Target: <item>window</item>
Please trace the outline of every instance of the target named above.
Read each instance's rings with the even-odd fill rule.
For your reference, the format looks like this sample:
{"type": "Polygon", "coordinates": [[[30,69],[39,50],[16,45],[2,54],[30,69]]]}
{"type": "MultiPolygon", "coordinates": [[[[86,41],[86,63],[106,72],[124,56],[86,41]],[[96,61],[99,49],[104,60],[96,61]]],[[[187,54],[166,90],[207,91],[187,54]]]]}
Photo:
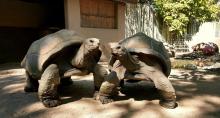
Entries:
{"type": "Polygon", "coordinates": [[[81,23],[81,27],[96,28],[103,28],[116,29],[117,27],[117,3],[109,0],[80,0],[80,11],[81,23]]]}

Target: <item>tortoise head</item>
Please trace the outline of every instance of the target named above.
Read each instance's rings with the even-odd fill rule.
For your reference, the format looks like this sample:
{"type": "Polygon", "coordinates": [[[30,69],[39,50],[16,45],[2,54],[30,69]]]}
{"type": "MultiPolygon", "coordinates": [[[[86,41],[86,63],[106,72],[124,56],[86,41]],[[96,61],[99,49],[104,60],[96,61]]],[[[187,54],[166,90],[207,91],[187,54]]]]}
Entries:
{"type": "Polygon", "coordinates": [[[117,57],[121,57],[127,54],[127,51],[125,47],[118,43],[111,43],[110,46],[112,55],[117,57]]]}
{"type": "Polygon", "coordinates": [[[100,44],[100,40],[96,38],[89,38],[84,41],[85,48],[89,51],[90,51],[94,50],[99,49],[100,44]]]}

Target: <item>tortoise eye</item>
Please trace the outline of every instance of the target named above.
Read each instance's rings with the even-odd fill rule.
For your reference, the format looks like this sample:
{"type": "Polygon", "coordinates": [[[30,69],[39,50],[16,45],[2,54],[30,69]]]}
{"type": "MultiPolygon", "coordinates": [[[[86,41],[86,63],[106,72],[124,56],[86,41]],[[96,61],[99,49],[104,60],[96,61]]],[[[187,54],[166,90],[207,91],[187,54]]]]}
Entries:
{"type": "Polygon", "coordinates": [[[89,40],[90,44],[91,43],[95,42],[93,40],[89,40]]]}
{"type": "Polygon", "coordinates": [[[116,49],[120,49],[121,47],[122,46],[117,46],[116,49]]]}

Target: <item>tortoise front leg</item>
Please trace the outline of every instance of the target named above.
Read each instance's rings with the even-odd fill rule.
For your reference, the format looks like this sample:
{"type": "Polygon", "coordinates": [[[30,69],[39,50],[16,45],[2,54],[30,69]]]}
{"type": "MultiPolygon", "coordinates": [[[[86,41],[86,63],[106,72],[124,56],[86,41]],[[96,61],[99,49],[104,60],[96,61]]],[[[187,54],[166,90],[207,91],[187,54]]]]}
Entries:
{"type": "Polygon", "coordinates": [[[113,96],[117,95],[118,93],[117,87],[119,86],[119,81],[120,81],[118,77],[117,78],[117,73],[115,71],[111,71],[111,73],[107,76],[105,81],[102,84],[100,88],[98,96],[95,98],[100,101],[101,101],[102,105],[103,104],[109,103],[114,101],[113,98],[113,96]]]}
{"type": "Polygon", "coordinates": [[[95,91],[93,96],[96,100],[96,96],[97,96],[100,89],[101,85],[106,77],[107,77],[108,73],[107,69],[103,66],[99,64],[96,64],[95,68],[93,70],[94,83],[94,87],[95,91]]]}
{"type": "Polygon", "coordinates": [[[24,88],[24,91],[27,92],[37,92],[38,90],[39,85],[38,80],[39,79],[36,79],[32,78],[28,72],[26,71],[25,70],[26,78],[26,84],[24,88]]]}
{"type": "Polygon", "coordinates": [[[60,79],[58,66],[56,64],[52,64],[47,67],[42,75],[40,82],[38,93],[39,98],[41,102],[42,102],[45,107],[54,107],[59,105],[60,103],[60,101],[57,89],[58,89],[58,85],[60,84],[60,79]]]}
{"type": "Polygon", "coordinates": [[[107,69],[103,66],[99,64],[96,64],[96,65],[93,71],[94,83],[94,85],[95,91],[99,91],[99,90],[101,86],[101,85],[106,77],[107,77],[108,73],[107,69]]]}

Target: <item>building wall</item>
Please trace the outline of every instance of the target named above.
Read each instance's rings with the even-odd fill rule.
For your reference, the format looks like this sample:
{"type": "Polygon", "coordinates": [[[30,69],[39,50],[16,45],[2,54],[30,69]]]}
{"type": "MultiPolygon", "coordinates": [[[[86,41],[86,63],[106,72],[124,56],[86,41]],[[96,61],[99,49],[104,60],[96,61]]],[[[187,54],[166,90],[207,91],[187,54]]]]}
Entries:
{"type": "Polygon", "coordinates": [[[65,20],[66,28],[72,30],[73,30],[80,33],[81,34],[86,37],[95,37],[100,39],[105,42],[109,42],[116,41],[123,39],[125,36],[125,5],[121,4],[118,4],[118,27],[117,29],[113,29],[95,28],[85,28],[80,26],[80,9],[79,0],[65,0],[65,20]]]}

